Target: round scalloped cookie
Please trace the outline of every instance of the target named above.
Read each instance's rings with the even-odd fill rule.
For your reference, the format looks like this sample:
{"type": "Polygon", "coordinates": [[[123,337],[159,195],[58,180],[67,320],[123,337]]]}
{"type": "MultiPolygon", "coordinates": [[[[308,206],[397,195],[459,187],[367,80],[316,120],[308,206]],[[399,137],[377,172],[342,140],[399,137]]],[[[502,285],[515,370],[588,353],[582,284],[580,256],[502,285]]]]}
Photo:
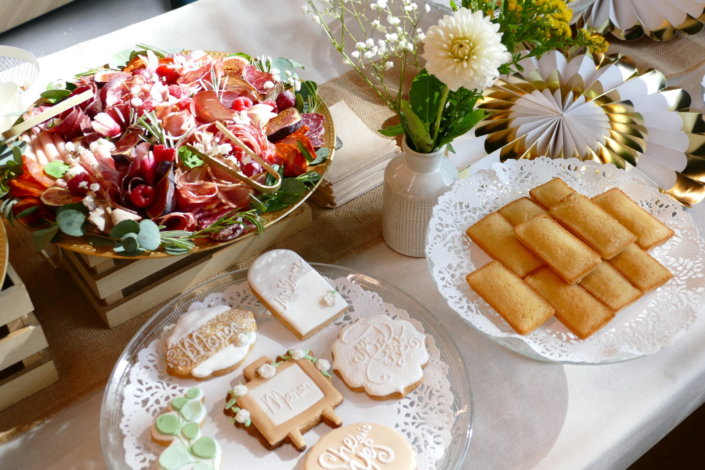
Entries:
{"type": "Polygon", "coordinates": [[[372,423],[355,423],[333,430],[324,436],[311,448],[304,461],[304,470],[329,470],[333,469],[342,470],[370,469],[383,470],[415,470],[417,466],[415,452],[406,438],[397,430],[380,424],[372,423]]]}
{"type": "Polygon", "coordinates": [[[426,345],[426,334],[419,332],[409,321],[389,318],[385,315],[379,315],[367,318],[361,318],[340,330],[339,334],[332,347],[333,369],[352,391],[364,392],[373,399],[386,399],[401,398],[416,388],[423,380],[423,367],[429,362],[429,354],[426,345]]]}

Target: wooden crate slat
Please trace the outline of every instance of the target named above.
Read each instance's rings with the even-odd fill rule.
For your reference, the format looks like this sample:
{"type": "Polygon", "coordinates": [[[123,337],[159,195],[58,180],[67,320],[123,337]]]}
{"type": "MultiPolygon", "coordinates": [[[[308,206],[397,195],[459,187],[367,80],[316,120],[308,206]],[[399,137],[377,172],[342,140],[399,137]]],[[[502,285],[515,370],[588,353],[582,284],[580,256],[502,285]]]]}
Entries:
{"type": "Polygon", "coordinates": [[[98,274],[107,270],[116,265],[115,261],[111,258],[83,254],[79,254],[80,257],[86,265],[90,268],[97,274],[98,274]]]}
{"type": "MultiPolygon", "coordinates": [[[[270,227],[263,233],[242,240],[217,250],[196,254],[191,262],[174,266],[175,262],[160,271],[153,269],[145,274],[152,275],[157,271],[159,275],[159,280],[141,287],[137,281],[141,278],[132,277],[131,285],[123,288],[123,298],[116,301],[97,295],[71,258],[67,257],[67,268],[94,308],[109,326],[113,327],[176,295],[224,270],[238,260],[255,254],[281,239],[294,234],[309,226],[312,220],[311,208],[303,204],[299,209],[282,221],[270,227]],[[127,293],[133,285],[137,287],[134,291],[127,293]]],[[[139,261],[157,261],[148,259],[139,261]]],[[[148,262],[142,265],[148,266],[148,262]]]]}
{"type": "Polygon", "coordinates": [[[0,325],[4,325],[33,311],[33,306],[31,300],[23,283],[12,266],[8,266],[7,274],[12,281],[13,285],[6,289],[0,291],[0,325]]]}
{"type": "Polygon", "coordinates": [[[29,367],[17,373],[12,376],[0,381],[0,410],[4,409],[16,403],[55,382],[58,381],[58,373],[52,360],[29,367]]]}
{"type": "Polygon", "coordinates": [[[48,343],[40,326],[30,325],[13,332],[0,340],[0,371],[47,347],[48,343]]]}

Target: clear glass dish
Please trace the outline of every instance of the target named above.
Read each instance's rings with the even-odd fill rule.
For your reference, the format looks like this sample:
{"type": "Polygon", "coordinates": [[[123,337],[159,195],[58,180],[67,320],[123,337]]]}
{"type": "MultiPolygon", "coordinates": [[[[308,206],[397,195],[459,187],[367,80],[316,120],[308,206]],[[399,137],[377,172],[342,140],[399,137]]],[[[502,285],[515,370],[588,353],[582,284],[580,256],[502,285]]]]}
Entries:
{"type": "MultiPolygon", "coordinates": [[[[417,322],[433,340],[450,392],[448,405],[450,421],[442,425],[449,434],[448,444],[435,467],[440,470],[460,469],[467,453],[472,431],[473,409],[471,387],[461,353],[447,332],[426,308],[407,294],[383,281],[334,265],[312,264],[321,274],[334,281],[344,298],[349,290],[340,290],[341,283],[370,296],[368,304],[373,310],[375,305],[385,306],[386,312],[401,312],[413,322],[417,322]]],[[[190,290],[166,304],[136,333],[119,358],[110,378],[104,395],[101,413],[101,445],[108,468],[118,470],[131,468],[127,461],[125,446],[134,440],[127,437],[124,417],[131,391],[131,374],[144,363],[145,352],[159,343],[164,332],[193,304],[198,305],[227,292],[247,289],[247,270],[240,270],[221,275],[190,290]]],[[[289,460],[288,465],[281,464],[276,468],[294,468],[300,456],[286,445],[271,452],[282,452],[289,460]]],[[[352,401],[347,397],[350,393],[336,377],[338,387],[353,407],[357,400],[365,407],[379,403],[363,396],[352,401]]],[[[192,385],[196,382],[165,377],[164,388],[192,385]]],[[[234,441],[241,439],[253,439],[243,431],[234,428],[226,435],[234,441]]],[[[264,335],[269,328],[278,327],[278,321],[261,321],[258,316],[259,331],[264,335]]],[[[294,347],[293,336],[287,335],[287,342],[281,342],[281,348],[294,347]]],[[[414,403],[428,398],[414,396],[423,386],[407,396],[414,403]]],[[[138,436],[140,441],[150,441],[146,426],[138,436]]],[[[242,306],[257,312],[253,307],[256,300],[243,300],[242,306]]],[[[246,365],[260,356],[256,348],[245,361],[246,365]]],[[[423,449],[423,439],[413,439],[411,444],[423,449]]],[[[207,419],[221,419],[215,415],[222,412],[214,409],[207,419]]],[[[237,378],[242,368],[223,377],[237,378]]],[[[411,419],[417,425],[426,418],[418,416],[411,419]]],[[[280,337],[274,334],[269,339],[277,343],[280,337]]],[[[325,329],[313,336],[331,334],[325,329]]],[[[210,381],[198,383],[205,388],[210,381]]],[[[228,462],[224,460],[222,468],[228,468],[228,462]]],[[[397,406],[392,399],[387,406],[397,406]]],[[[338,325],[327,326],[337,331],[338,325]]],[[[227,390],[223,389],[222,393],[223,399],[227,390]]]]}

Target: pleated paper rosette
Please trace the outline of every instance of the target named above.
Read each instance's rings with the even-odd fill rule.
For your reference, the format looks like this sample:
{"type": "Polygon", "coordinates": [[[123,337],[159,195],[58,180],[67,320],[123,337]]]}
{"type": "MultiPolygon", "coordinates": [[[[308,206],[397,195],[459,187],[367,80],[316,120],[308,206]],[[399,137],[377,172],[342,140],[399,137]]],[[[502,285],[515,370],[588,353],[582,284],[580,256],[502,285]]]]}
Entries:
{"type": "Polygon", "coordinates": [[[488,117],[476,127],[476,135],[486,135],[485,148],[489,154],[499,149],[501,160],[548,156],[552,158],[575,158],[613,164],[620,168],[637,167],[662,189],[688,207],[705,199],[705,122],[701,114],[688,111],[690,96],[685,90],[666,87],[666,77],[656,69],[641,74],[629,59],[616,55],[580,55],[570,58],[554,50],[539,59],[529,58],[521,62],[522,72],[502,77],[487,91],[478,106],[486,111],[488,117]]]}
{"type": "Polygon", "coordinates": [[[580,27],[585,27],[604,34],[608,32],[621,39],[632,40],[646,35],[656,40],[668,40],[674,37],[678,31],[687,34],[694,34],[702,29],[705,18],[705,0],[576,0],[569,3],[569,7],[574,11],[573,21],[580,27]]]}

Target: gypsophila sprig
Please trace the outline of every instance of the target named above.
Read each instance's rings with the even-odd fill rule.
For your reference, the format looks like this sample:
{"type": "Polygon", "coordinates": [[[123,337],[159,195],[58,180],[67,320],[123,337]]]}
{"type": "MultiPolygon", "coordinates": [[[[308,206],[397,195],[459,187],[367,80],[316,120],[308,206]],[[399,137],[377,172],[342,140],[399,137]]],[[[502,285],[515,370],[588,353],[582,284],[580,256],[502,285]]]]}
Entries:
{"type": "Polygon", "coordinates": [[[320,24],[334,46],[343,57],[344,62],[353,67],[391,109],[398,111],[402,88],[398,83],[391,85],[386,72],[393,68],[395,61],[399,64],[399,80],[403,80],[408,66],[418,67],[418,42],[423,36],[423,32],[418,26],[424,10],[415,2],[408,0],[307,0],[304,11],[311,15],[316,23],[320,24]],[[331,22],[337,22],[341,27],[339,32],[330,27],[331,22]]]}

